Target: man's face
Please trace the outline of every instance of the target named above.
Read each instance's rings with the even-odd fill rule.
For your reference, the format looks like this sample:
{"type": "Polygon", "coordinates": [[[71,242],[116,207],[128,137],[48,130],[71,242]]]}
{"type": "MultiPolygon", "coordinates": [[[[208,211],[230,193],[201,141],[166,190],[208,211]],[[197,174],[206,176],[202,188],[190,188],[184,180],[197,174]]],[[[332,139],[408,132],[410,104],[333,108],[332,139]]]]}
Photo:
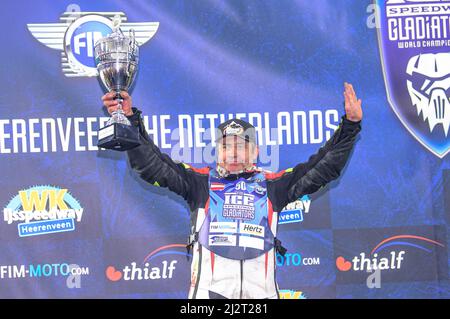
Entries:
{"type": "Polygon", "coordinates": [[[227,170],[232,173],[241,171],[255,163],[258,155],[258,147],[254,143],[248,142],[241,138],[237,136],[225,136],[222,140],[218,142],[218,163],[227,170]]]}

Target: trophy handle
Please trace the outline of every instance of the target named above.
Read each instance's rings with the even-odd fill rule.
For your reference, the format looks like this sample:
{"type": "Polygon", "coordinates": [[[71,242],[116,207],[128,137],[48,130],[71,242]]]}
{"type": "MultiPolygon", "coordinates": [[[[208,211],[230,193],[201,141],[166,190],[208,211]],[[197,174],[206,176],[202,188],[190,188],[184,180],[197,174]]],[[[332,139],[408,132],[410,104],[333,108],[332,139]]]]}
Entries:
{"type": "Polygon", "coordinates": [[[135,30],[133,29],[131,29],[129,30],[130,44],[132,44],[132,48],[134,49],[134,47],[136,44],[135,34],[135,30]]]}

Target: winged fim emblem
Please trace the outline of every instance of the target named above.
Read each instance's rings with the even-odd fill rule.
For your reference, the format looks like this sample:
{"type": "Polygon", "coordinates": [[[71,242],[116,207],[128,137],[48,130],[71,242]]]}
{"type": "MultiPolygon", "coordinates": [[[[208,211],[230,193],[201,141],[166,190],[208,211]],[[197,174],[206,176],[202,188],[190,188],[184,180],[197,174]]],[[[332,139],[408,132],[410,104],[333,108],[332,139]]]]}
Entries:
{"type": "Polygon", "coordinates": [[[97,71],[93,63],[93,45],[98,38],[106,35],[113,26],[113,19],[119,17],[120,19],[120,27],[123,32],[127,33],[132,29],[134,30],[137,43],[141,46],[150,40],[156,33],[159,27],[159,22],[128,22],[125,13],[121,12],[65,12],[61,15],[59,23],[41,23],[37,24],[33,23],[27,24],[27,28],[31,33],[39,42],[52,49],[61,50],[61,64],[63,73],[68,77],[97,76],[97,71]],[[86,42],[82,44],[87,56],[84,62],[76,54],[77,47],[73,48],[72,41],[74,36],[79,29],[91,22],[98,23],[93,26],[100,26],[104,28],[100,31],[91,30],[88,34],[86,42]]]}

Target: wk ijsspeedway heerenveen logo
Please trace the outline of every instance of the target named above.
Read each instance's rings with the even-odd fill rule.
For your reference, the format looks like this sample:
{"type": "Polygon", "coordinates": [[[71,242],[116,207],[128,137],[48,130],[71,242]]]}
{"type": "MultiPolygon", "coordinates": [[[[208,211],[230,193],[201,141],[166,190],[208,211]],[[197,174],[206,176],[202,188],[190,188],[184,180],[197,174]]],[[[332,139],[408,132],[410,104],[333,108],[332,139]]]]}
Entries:
{"type": "Polygon", "coordinates": [[[81,222],[83,214],[83,209],[79,201],[66,189],[48,185],[46,186],[34,186],[27,189],[21,190],[12,198],[3,210],[3,220],[8,226],[17,223],[18,233],[20,237],[24,237],[71,231],[75,230],[75,224],[81,222]]]}
{"type": "Polygon", "coordinates": [[[294,202],[289,204],[285,207],[283,209],[279,214],[279,224],[286,224],[297,223],[302,222],[305,214],[309,213],[312,201],[308,195],[305,195],[294,202]]]}
{"type": "Polygon", "coordinates": [[[186,253],[186,244],[170,244],[158,248],[149,253],[144,259],[144,261],[139,263],[134,261],[125,266],[120,269],[116,269],[116,267],[111,265],[106,268],[105,273],[107,279],[112,282],[127,281],[158,280],[172,279],[178,262],[176,259],[177,256],[183,256],[185,260],[187,256],[192,256],[186,253]]]}
{"type": "Polygon", "coordinates": [[[379,20],[378,39],[388,99],[390,104],[400,121],[419,142],[435,155],[442,158],[450,151],[450,139],[449,135],[450,121],[450,0],[376,0],[379,20]]]}
{"type": "Polygon", "coordinates": [[[94,60],[94,45],[97,40],[111,33],[113,26],[113,18],[120,17],[120,28],[126,35],[132,28],[135,32],[136,40],[139,45],[142,45],[151,39],[155,34],[159,26],[159,22],[126,22],[127,18],[123,12],[64,12],[60,18],[61,23],[33,23],[27,24],[28,29],[35,38],[40,42],[50,48],[61,51],[61,60],[62,70],[65,76],[70,77],[86,77],[97,76],[97,71],[94,60]]]}
{"type": "Polygon", "coordinates": [[[402,234],[389,237],[380,242],[368,253],[362,252],[349,258],[348,256],[338,256],[336,259],[336,266],[339,271],[347,277],[340,276],[340,283],[346,283],[350,281],[358,281],[356,274],[366,274],[375,271],[379,271],[382,273],[391,273],[393,281],[400,280],[409,280],[413,281],[417,280],[436,279],[440,277],[438,269],[440,268],[438,259],[441,259],[446,263],[448,259],[443,255],[439,258],[440,253],[445,253],[445,246],[442,242],[427,237],[408,234],[402,234]]]}

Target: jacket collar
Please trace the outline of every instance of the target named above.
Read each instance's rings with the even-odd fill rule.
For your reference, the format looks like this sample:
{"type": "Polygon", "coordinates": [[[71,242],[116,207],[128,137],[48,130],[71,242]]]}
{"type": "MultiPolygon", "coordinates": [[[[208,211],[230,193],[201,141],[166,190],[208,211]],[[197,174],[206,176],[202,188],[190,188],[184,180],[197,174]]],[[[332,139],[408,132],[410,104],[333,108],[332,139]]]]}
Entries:
{"type": "Polygon", "coordinates": [[[235,172],[231,173],[223,167],[218,164],[217,163],[216,170],[217,172],[220,177],[224,178],[232,176],[239,176],[243,174],[246,174],[260,172],[263,171],[254,164],[251,166],[238,172],[235,172]]]}

